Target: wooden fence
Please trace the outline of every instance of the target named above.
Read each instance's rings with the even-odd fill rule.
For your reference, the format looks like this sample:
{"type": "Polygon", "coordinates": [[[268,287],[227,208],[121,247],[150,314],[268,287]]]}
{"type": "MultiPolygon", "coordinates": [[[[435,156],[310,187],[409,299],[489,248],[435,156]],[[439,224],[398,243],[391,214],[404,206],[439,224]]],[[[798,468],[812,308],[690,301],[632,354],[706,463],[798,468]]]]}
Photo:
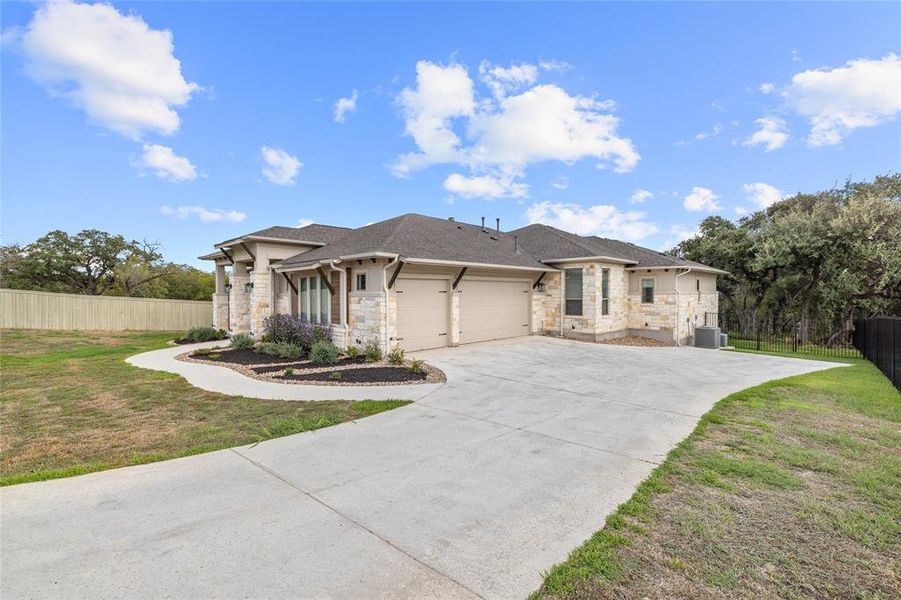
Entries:
{"type": "Polygon", "coordinates": [[[212,302],[67,294],[7,289],[0,289],[0,328],[50,329],[61,330],[145,330],[180,331],[195,326],[209,326],[212,321],[212,302]]]}

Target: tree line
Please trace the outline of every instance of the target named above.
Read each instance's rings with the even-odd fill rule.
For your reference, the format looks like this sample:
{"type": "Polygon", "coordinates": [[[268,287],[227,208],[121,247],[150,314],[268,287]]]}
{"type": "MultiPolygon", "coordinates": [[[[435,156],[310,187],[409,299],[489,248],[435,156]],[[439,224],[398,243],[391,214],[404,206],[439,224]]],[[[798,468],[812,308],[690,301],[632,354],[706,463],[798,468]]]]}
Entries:
{"type": "Polygon", "coordinates": [[[53,230],[30,244],[0,246],[0,287],[19,289],[92,295],[102,295],[195,300],[210,300],[215,287],[214,275],[191,266],[164,261],[160,244],[155,242],[128,240],[123,236],[92,229],[71,235],[59,230],[53,230]]]}
{"type": "Polygon", "coordinates": [[[802,342],[831,343],[840,332],[849,330],[852,318],[901,314],[901,173],[877,177],[871,181],[847,182],[841,187],[809,194],[797,194],[734,222],[719,216],[711,216],[701,222],[698,235],[679,244],[671,253],[728,271],[729,275],[719,278],[720,308],[744,334],[797,332],[802,342]]]}

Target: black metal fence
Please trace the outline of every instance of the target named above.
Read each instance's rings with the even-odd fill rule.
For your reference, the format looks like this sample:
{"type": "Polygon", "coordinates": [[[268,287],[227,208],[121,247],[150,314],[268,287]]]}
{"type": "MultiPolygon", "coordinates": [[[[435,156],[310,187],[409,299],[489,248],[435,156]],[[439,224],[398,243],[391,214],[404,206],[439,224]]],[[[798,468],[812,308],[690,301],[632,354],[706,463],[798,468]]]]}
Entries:
{"type": "Polygon", "coordinates": [[[863,356],[880,369],[898,390],[901,390],[901,317],[876,317],[878,318],[860,319],[854,322],[855,329],[853,337],[854,346],[861,352],[863,356]]]}
{"type": "Polygon", "coordinates": [[[712,326],[719,326],[729,337],[728,343],[735,348],[771,352],[797,353],[828,357],[847,358],[861,358],[862,354],[853,344],[854,327],[853,323],[847,322],[841,324],[818,322],[809,323],[806,337],[802,334],[800,323],[796,321],[763,324],[757,323],[742,325],[739,320],[727,313],[720,314],[708,313],[705,317],[705,324],[712,326]]]}

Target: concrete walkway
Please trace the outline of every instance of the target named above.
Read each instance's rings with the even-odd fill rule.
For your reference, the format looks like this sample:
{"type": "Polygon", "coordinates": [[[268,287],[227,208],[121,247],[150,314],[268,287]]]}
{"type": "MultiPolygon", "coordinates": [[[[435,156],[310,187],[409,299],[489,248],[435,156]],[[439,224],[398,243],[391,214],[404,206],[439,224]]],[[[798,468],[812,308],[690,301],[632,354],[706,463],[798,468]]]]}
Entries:
{"type": "Polygon", "coordinates": [[[252,398],[286,400],[354,400],[371,399],[375,400],[396,399],[418,400],[444,384],[397,385],[387,386],[334,386],[291,384],[263,381],[249,377],[230,368],[176,360],[178,355],[201,348],[225,347],[229,342],[217,341],[177,346],[143,353],[127,358],[126,362],[138,367],[181,375],[192,385],[205,390],[230,395],[238,395],[252,398]]]}
{"type": "Polygon", "coordinates": [[[838,366],[830,363],[686,348],[627,348],[540,338],[522,338],[421,354],[448,373],[448,384],[412,405],[339,426],[204,455],[0,490],[1,597],[134,598],[194,597],[343,598],[522,598],[540,585],[542,573],[603,526],[604,520],[694,427],[701,415],[726,394],[769,380],[838,366]]]}

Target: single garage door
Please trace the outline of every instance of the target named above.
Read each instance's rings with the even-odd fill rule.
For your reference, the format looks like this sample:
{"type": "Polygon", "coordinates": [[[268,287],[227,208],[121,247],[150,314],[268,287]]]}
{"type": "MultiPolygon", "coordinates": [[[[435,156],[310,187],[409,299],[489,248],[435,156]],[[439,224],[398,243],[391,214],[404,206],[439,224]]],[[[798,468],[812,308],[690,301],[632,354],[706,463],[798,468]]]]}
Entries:
{"type": "Polygon", "coordinates": [[[464,280],[459,286],[462,290],[460,304],[461,317],[460,342],[465,343],[529,335],[530,295],[530,285],[528,281],[506,280],[464,280]]]}
{"type": "Polygon", "coordinates": [[[431,279],[399,278],[395,285],[397,305],[397,343],[407,351],[411,351],[439,347],[447,345],[449,320],[448,291],[448,280],[431,279]]]}

